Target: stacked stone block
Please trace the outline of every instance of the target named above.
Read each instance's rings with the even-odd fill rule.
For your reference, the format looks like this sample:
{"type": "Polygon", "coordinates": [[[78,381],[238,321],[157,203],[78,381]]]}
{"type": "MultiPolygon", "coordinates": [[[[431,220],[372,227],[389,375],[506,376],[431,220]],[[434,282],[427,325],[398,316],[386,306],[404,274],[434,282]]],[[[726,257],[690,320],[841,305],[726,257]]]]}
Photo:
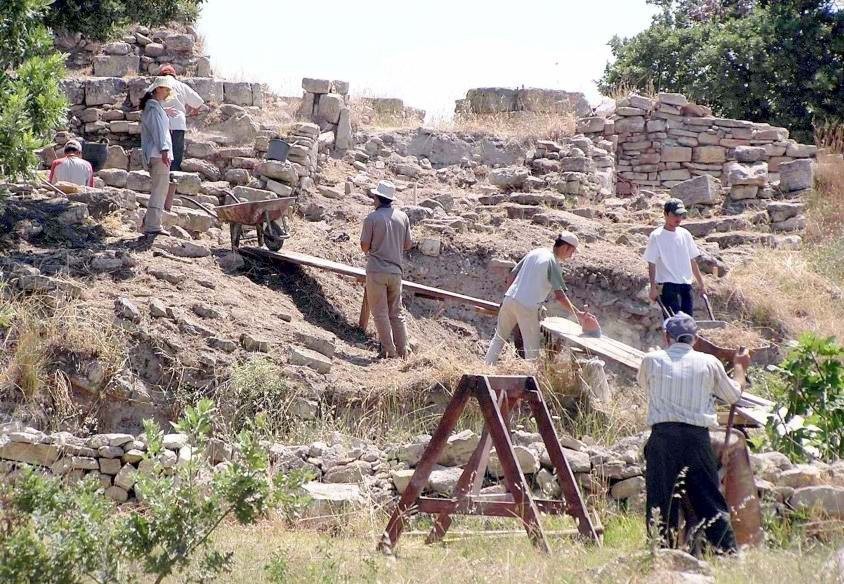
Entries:
{"type": "Polygon", "coordinates": [[[694,177],[709,176],[718,179],[734,201],[771,197],[770,185],[780,181],[780,167],[797,160],[807,160],[790,171],[800,175],[794,182],[786,181],[786,189],[793,191],[806,188],[806,174],[802,169],[810,168],[816,146],[799,144],[789,138],[789,130],[761,123],[714,117],[708,108],[689,102],[684,95],[673,93],[659,93],[656,99],[632,94],[617,101],[615,111],[609,118],[589,117],[578,120],[577,130],[596,140],[610,139],[615,145],[618,194],[629,194],[635,187],[671,188],[694,177]]]}
{"type": "Polygon", "coordinates": [[[301,117],[308,121],[314,122],[325,136],[318,138],[330,147],[339,150],[346,150],[352,148],[354,144],[352,133],[350,110],[348,106],[349,96],[349,83],[345,81],[333,81],[321,79],[303,78],[302,87],[304,91],[302,102],[299,113],[301,117]]]}
{"type": "Polygon", "coordinates": [[[533,88],[520,88],[516,89],[496,87],[489,88],[475,88],[468,90],[465,98],[456,101],[455,112],[458,116],[463,115],[505,114],[516,112],[525,112],[547,114],[573,113],[579,116],[587,115],[591,109],[583,93],[549,89],[533,88]]]}
{"type": "Polygon", "coordinates": [[[212,71],[209,57],[198,53],[197,33],[189,26],[182,30],[160,29],[153,30],[139,25],[115,42],[100,43],[84,37],[78,33],[74,34],[62,33],[55,35],[55,43],[58,49],[67,54],[67,66],[72,69],[82,69],[91,68],[95,77],[117,77],[129,75],[157,75],[162,64],[172,64],[179,75],[188,75],[200,77],[211,77],[212,71]]]}

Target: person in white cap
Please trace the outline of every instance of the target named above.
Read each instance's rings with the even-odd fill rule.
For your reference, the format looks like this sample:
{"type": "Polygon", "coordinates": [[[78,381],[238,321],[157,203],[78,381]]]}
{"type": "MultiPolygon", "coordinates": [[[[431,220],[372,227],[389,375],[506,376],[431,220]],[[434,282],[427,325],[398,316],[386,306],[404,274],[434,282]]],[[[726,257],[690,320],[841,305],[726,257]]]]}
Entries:
{"type": "Polygon", "coordinates": [[[83,186],[94,187],[94,172],[90,163],[81,157],[81,144],[76,140],[69,140],[64,147],[64,157],[56,159],[51,165],[49,178],[49,182],[53,184],[60,182],[65,182],[83,186]]]}
{"type": "Polygon", "coordinates": [[[169,77],[158,77],[147,89],[141,101],[142,116],[141,123],[141,140],[144,166],[149,170],[152,185],[143,227],[144,234],[150,236],[167,234],[162,227],[163,210],[169,187],[169,171],[172,158],[172,144],[168,116],[162,104],[167,100],[171,91],[171,82],[169,77]]]}
{"type": "Polygon", "coordinates": [[[557,235],[552,248],[537,248],[526,254],[511,271],[507,281],[508,289],[499,309],[496,330],[485,358],[485,363],[491,365],[495,363],[506,341],[517,325],[519,327],[524,344],[525,358],[529,360],[538,359],[540,348],[540,327],[539,310],[549,295],[553,292],[555,300],[578,319],[585,327],[587,320],[594,321],[594,317],[585,311],[578,310],[568,298],[559,262],[569,259],[575,254],[579,241],[576,235],[567,231],[557,235]]]}
{"type": "Polygon", "coordinates": [[[364,220],[360,241],[361,250],[367,255],[366,276],[366,296],[381,346],[382,357],[390,358],[407,356],[407,335],[404,317],[402,313],[402,291],[403,253],[413,246],[408,215],[392,206],[395,196],[395,186],[387,181],[380,181],[376,188],[369,191],[376,208],[364,220]]]}

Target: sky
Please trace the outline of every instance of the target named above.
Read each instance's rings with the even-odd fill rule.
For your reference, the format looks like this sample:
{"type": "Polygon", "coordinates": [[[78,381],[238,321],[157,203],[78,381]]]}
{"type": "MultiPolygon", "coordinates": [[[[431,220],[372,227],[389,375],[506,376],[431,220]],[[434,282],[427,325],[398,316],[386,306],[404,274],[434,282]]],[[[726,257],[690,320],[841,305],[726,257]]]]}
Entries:
{"type": "Polygon", "coordinates": [[[601,101],[595,83],[611,55],[607,43],[614,34],[627,38],[646,28],[655,9],[643,0],[535,0],[528,2],[493,0],[422,0],[417,2],[369,0],[326,0],[290,2],[282,0],[205,0],[198,26],[217,77],[265,83],[279,95],[301,95],[302,77],[349,80],[352,95],[402,98],[405,104],[427,110],[430,118],[447,118],[454,110],[454,100],[464,97],[467,89],[477,87],[539,87],[583,92],[594,106],[601,101]]]}

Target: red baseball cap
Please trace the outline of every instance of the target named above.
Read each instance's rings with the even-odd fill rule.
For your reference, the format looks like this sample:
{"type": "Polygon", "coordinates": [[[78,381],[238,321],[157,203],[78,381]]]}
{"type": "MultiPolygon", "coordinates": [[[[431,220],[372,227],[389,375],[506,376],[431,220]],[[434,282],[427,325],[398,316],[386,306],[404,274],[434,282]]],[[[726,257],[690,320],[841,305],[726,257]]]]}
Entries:
{"type": "Polygon", "coordinates": [[[174,76],[176,75],[176,71],[174,67],[170,64],[166,64],[166,65],[161,66],[159,72],[160,75],[169,75],[174,76]]]}

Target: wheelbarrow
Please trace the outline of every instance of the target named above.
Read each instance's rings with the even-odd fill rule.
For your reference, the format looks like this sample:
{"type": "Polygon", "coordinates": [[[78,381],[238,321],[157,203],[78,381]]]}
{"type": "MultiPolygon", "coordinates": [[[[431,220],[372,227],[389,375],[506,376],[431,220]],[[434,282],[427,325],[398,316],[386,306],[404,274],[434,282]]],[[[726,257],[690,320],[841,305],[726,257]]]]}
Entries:
{"type": "Polygon", "coordinates": [[[180,198],[187,200],[221,222],[229,223],[232,249],[238,249],[243,232],[243,227],[255,227],[259,246],[265,246],[272,251],[277,251],[281,249],[285,240],[290,237],[290,228],[288,220],[288,211],[292,202],[296,201],[298,197],[287,197],[254,202],[242,201],[227,191],[225,195],[231,198],[237,203],[218,206],[212,210],[203,204],[188,196],[180,195],[180,198]]]}

